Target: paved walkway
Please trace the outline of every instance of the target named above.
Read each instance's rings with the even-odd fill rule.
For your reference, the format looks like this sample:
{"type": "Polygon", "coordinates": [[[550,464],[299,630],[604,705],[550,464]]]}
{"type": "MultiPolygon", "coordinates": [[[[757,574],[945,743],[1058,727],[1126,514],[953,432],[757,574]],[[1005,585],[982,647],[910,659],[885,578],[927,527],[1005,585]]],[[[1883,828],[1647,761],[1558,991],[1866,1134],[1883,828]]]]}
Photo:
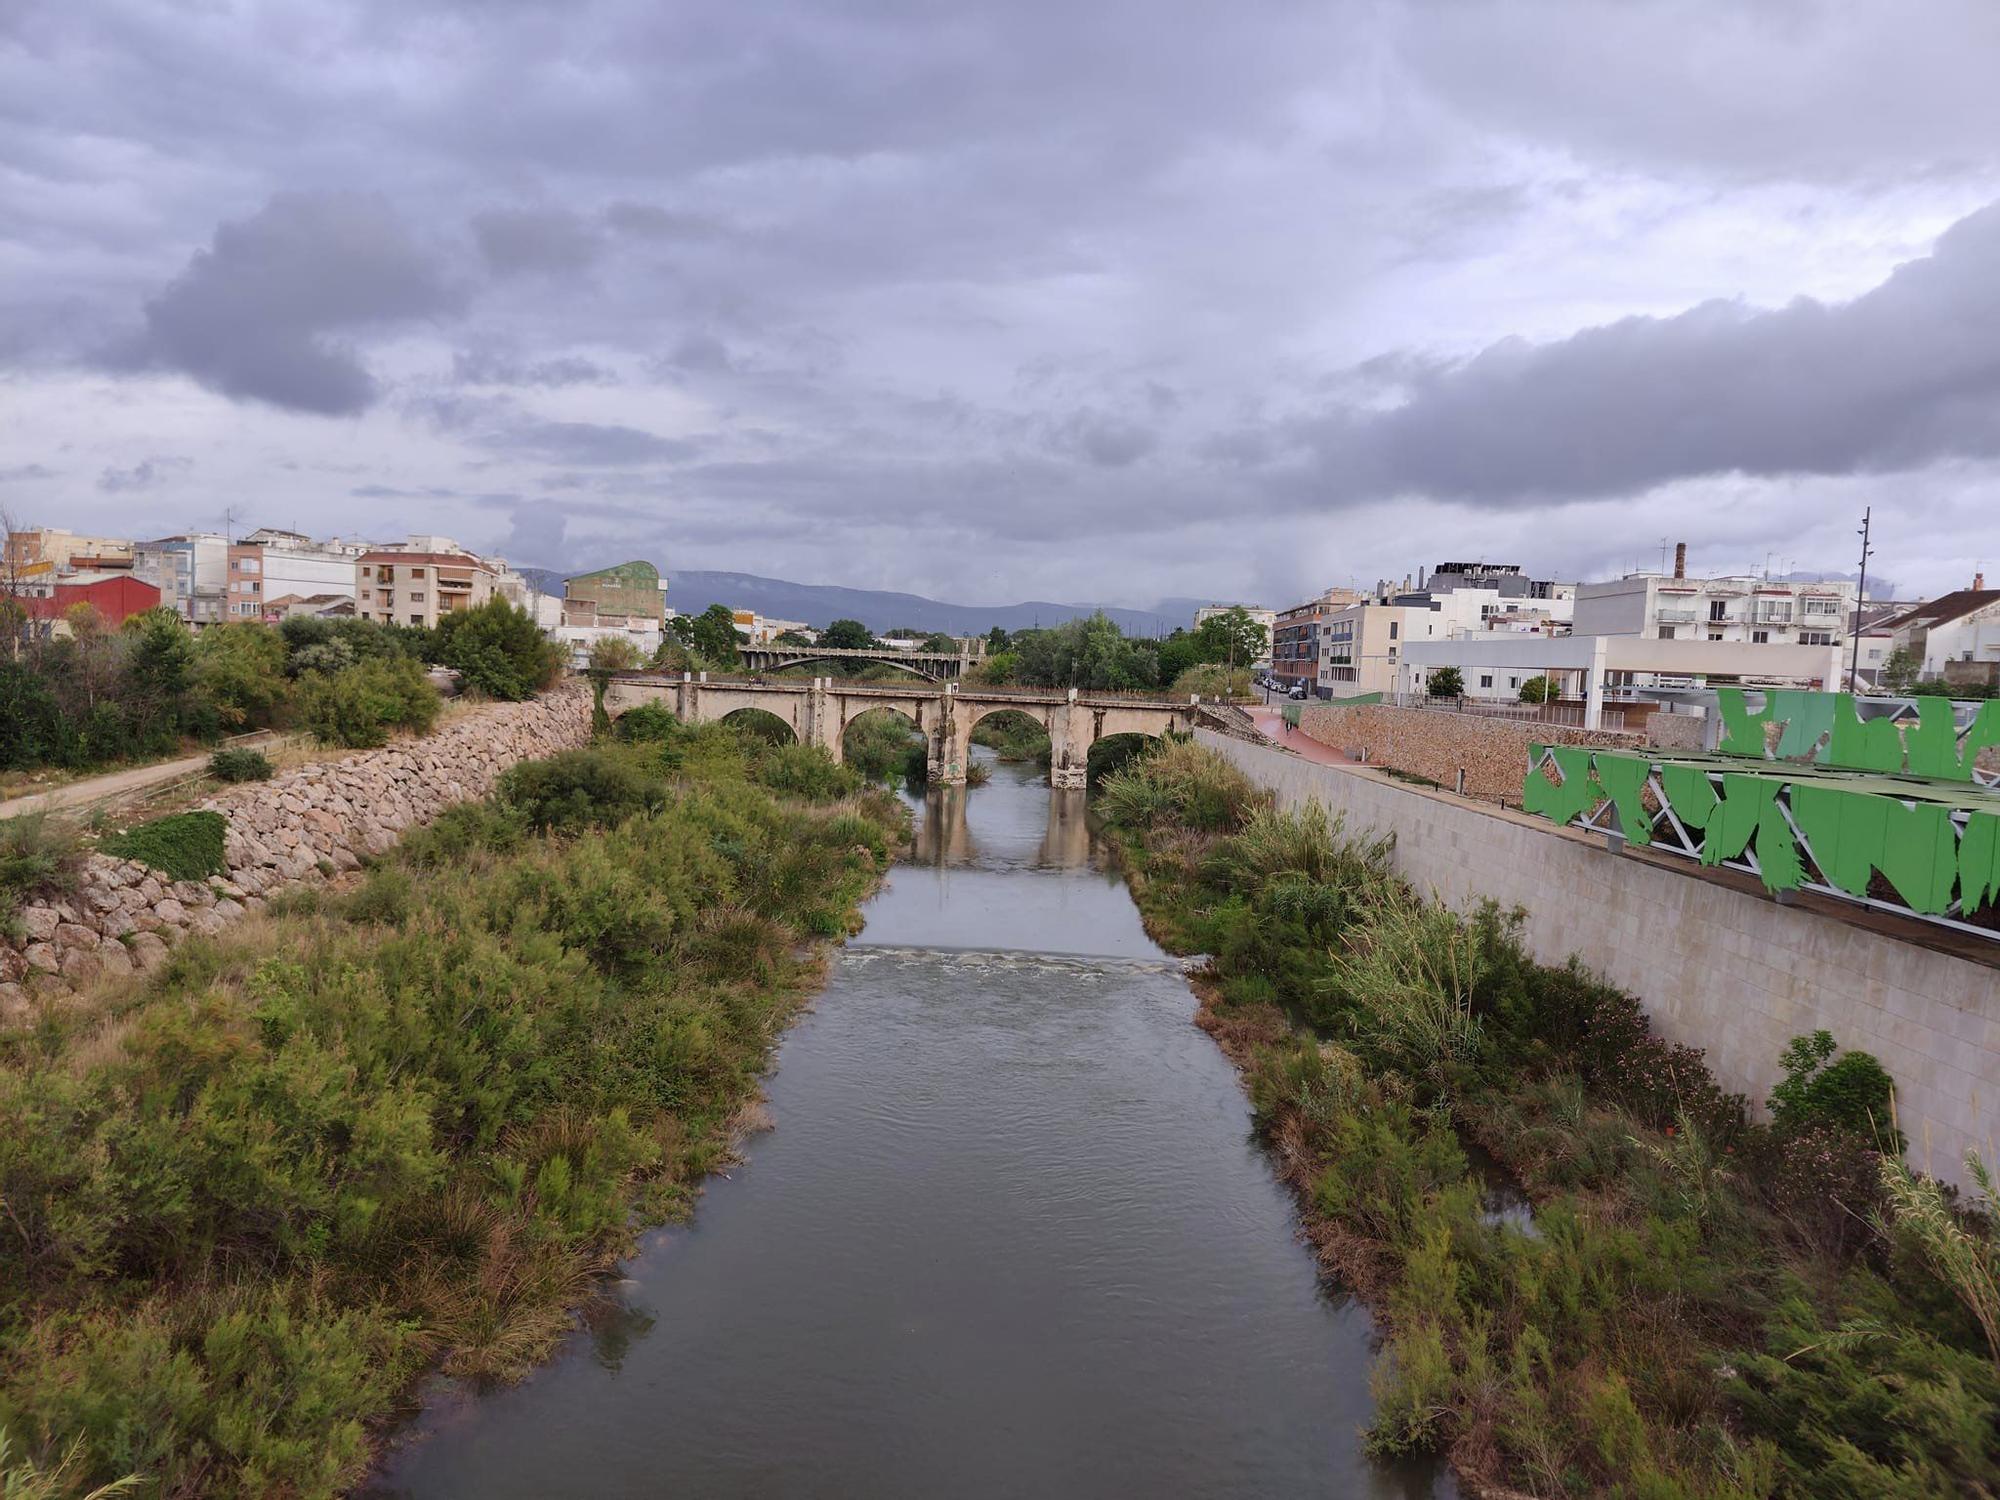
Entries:
{"type": "Polygon", "coordinates": [[[1263,707],[1251,707],[1245,709],[1262,734],[1273,743],[1316,764],[1341,765],[1358,763],[1351,757],[1297,730],[1287,730],[1280,710],[1263,707]]]}

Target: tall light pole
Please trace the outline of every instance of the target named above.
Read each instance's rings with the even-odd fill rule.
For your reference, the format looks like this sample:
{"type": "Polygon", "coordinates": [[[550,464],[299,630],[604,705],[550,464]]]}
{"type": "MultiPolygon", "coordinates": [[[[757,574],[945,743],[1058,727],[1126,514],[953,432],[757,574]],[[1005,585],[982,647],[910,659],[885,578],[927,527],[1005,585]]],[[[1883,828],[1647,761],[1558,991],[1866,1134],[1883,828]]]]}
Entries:
{"type": "Polygon", "coordinates": [[[1870,542],[1872,506],[1864,509],[1863,523],[1857,533],[1862,539],[1856,609],[1853,624],[1852,661],[1850,671],[1850,691],[1858,691],[1858,662],[1865,592],[1867,564],[1872,551],[1870,542]]]}

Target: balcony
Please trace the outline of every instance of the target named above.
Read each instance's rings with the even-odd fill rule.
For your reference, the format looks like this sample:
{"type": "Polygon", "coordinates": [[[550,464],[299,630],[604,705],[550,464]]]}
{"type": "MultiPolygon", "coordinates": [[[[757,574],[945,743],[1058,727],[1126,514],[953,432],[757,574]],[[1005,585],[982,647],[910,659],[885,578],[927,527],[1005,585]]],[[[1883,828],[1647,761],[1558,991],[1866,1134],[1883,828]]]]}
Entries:
{"type": "Polygon", "coordinates": [[[1692,623],[1697,620],[1697,612],[1691,608],[1671,608],[1661,607],[1656,612],[1656,618],[1659,623],[1667,624],[1692,623]]]}

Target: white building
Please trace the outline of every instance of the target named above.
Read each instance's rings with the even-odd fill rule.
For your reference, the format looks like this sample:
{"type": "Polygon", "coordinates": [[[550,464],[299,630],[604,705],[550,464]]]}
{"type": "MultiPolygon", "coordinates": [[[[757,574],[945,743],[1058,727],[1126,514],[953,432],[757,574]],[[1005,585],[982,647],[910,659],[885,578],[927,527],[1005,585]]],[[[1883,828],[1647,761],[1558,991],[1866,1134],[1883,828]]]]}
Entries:
{"type": "Polygon", "coordinates": [[[189,533],[136,543],[134,550],[134,574],[161,588],[163,603],[169,599],[168,577],[172,579],[172,607],[196,627],[220,622],[224,618],[230,544],[220,533],[189,533]]]}
{"type": "Polygon", "coordinates": [[[1870,626],[1863,636],[1862,680],[1869,684],[1871,664],[1878,674],[1892,652],[1905,649],[1919,662],[1917,677],[1967,684],[2000,682],[2000,590],[1985,589],[1983,572],[1975,576],[1972,588],[1949,593],[1870,626]]]}
{"type": "Polygon", "coordinates": [[[256,531],[228,547],[224,613],[227,620],[264,620],[268,601],[291,596],[303,598],[334,595],[356,598],[356,563],[367,549],[362,544],[337,540],[317,541],[302,533],[267,528],[256,531]]]}
{"type": "Polygon", "coordinates": [[[1608,582],[1582,584],[1577,590],[1572,627],[1579,636],[1643,635],[1652,639],[1781,645],[1842,646],[1849,640],[1849,622],[1858,599],[1858,586],[1851,581],[1789,582],[1746,576],[1691,578],[1678,567],[1674,573],[1641,572],[1608,582]]]}
{"type": "Polygon", "coordinates": [[[1557,697],[1583,703],[1583,727],[1601,728],[1604,703],[1631,688],[1650,686],[1702,687],[1717,681],[1831,690],[1840,684],[1845,666],[1837,647],[1830,644],[1776,644],[1623,634],[1541,637],[1494,632],[1485,635],[1410,641],[1401,652],[1395,691],[1401,700],[1424,698],[1431,675],[1446,666],[1458,669],[1468,698],[1519,702],[1519,690],[1531,677],[1548,676],[1557,683],[1557,697]]]}

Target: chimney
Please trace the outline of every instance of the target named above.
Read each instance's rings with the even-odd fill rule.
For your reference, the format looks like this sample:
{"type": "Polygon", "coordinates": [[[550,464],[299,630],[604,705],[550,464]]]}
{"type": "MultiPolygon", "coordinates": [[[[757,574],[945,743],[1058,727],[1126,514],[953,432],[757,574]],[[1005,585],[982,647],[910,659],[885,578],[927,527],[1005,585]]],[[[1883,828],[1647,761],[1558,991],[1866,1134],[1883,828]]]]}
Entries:
{"type": "Polygon", "coordinates": [[[1972,585],[1973,591],[1984,591],[1985,585],[1983,570],[1976,572],[1972,585]]]}
{"type": "Polygon", "coordinates": [[[1673,577],[1678,580],[1686,578],[1686,542],[1676,543],[1673,577]]]}

